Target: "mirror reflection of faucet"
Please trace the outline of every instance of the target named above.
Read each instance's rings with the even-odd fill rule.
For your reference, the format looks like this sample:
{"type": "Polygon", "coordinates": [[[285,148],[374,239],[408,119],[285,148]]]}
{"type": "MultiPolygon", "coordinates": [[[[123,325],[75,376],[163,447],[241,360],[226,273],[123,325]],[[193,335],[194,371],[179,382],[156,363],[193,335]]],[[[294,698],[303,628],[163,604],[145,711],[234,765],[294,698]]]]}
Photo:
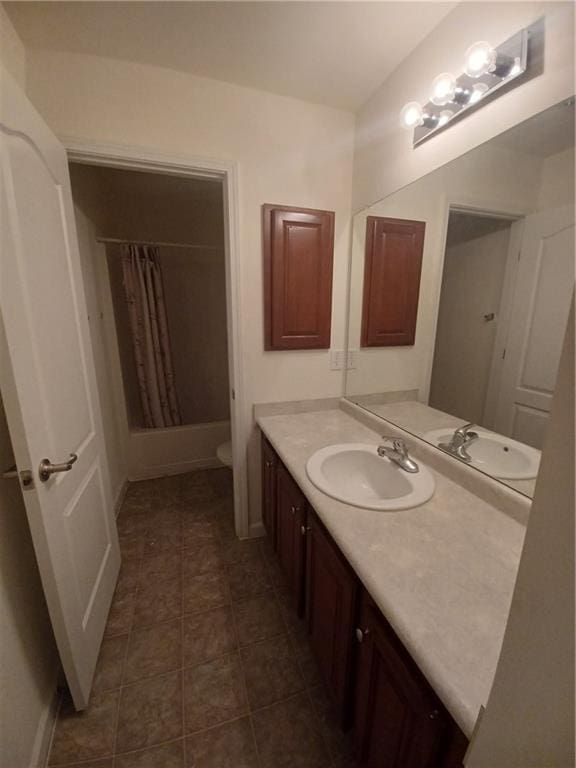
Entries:
{"type": "Polygon", "coordinates": [[[471,422],[465,424],[454,431],[449,443],[439,443],[438,447],[442,450],[458,458],[467,462],[471,462],[472,458],[466,449],[479,437],[477,432],[471,430],[470,427],[476,426],[471,422]]]}

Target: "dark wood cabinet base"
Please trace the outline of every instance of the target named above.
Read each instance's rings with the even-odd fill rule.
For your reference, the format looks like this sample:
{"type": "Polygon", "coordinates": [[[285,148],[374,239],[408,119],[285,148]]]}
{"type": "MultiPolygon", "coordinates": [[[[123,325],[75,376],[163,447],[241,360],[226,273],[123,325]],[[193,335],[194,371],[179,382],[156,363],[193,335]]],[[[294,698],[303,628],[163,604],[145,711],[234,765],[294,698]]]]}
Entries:
{"type": "Polygon", "coordinates": [[[305,612],[310,644],[343,728],[352,725],[358,763],[369,768],[461,768],[468,742],[397,637],[291,476],[267,441],[263,437],[263,515],[267,531],[274,531],[277,555],[295,606],[300,615],[305,612]]]}

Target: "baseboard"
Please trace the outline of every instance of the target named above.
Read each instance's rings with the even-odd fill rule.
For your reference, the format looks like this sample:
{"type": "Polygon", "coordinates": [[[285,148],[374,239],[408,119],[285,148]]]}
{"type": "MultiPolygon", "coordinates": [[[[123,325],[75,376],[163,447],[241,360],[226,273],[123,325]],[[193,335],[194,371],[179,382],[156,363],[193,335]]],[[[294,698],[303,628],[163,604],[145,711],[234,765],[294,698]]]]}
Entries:
{"type": "Polygon", "coordinates": [[[173,464],[157,465],[132,471],[129,476],[129,481],[136,481],[148,479],[153,479],[167,476],[181,474],[197,470],[217,468],[223,467],[223,464],[215,457],[211,457],[204,459],[199,459],[173,464]]]}
{"type": "Polygon", "coordinates": [[[30,763],[30,768],[43,768],[47,765],[61,696],[61,690],[56,687],[56,679],[54,682],[54,693],[52,697],[40,719],[35,736],[30,763]]]}
{"type": "Polygon", "coordinates": [[[260,538],[266,536],[266,531],[262,522],[252,523],[249,526],[249,538],[260,538]]]}

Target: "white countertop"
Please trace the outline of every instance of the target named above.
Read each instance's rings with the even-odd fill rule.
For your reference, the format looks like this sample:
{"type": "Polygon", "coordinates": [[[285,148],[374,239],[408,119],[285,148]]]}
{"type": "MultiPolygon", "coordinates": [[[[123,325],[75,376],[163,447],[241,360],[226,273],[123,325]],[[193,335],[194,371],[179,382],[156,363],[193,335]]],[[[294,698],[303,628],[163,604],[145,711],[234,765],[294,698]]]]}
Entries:
{"type": "Polygon", "coordinates": [[[513,591],[525,530],[522,525],[435,471],[436,490],[432,499],[420,507],[396,512],[375,511],[353,507],[326,496],[309,481],[305,469],[308,458],[318,449],[334,443],[359,442],[378,444],[380,436],[341,410],[326,410],[288,415],[259,416],[258,423],[368,591],[450,713],[466,735],[471,736],[481,705],[486,704],[496,669],[513,591]]]}

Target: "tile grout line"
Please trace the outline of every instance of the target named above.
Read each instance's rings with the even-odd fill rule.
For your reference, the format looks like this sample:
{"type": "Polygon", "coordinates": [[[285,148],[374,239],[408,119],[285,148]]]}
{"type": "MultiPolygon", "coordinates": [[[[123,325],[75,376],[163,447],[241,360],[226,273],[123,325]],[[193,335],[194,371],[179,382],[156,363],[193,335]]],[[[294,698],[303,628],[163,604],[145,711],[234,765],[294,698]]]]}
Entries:
{"type": "Polygon", "coordinates": [[[239,634],[237,630],[237,624],[236,613],[233,602],[230,606],[232,617],[233,625],[237,643],[237,650],[242,681],[243,690],[245,698],[247,711],[247,716],[258,766],[262,768],[262,762],[258,746],[252,714],[252,710],[248,694],[248,689],[245,670],[239,640],[239,634]]]}
{"type": "MultiPolygon", "coordinates": [[[[294,644],[293,635],[280,599],[280,588],[273,577],[270,560],[264,554],[263,546],[265,539],[261,539],[256,549],[270,586],[261,592],[238,599],[231,597],[229,563],[226,557],[224,564],[224,575],[226,580],[227,604],[184,613],[185,548],[183,544],[177,548],[180,553],[180,579],[181,585],[180,620],[180,666],[176,669],[154,674],[128,683],[126,679],[128,658],[134,633],[175,621],[175,617],[141,627],[135,627],[135,605],[138,594],[142,587],[144,566],[147,559],[157,553],[146,554],[146,547],[139,563],[137,583],[134,592],[134,608],[126,635],[126,645],[122,661],[120,684],[117,689],[107,689],[119,691],[114,730],[114,738],[112,760],[114,766],[118,756],[141,752],[182,740],[182,752],[186,766],[188,757],[186,745],[187,737],[210,730],[247,717],[249,724],[257,762],[261,768],[263,764],[258,745],[253,715],[304,694],[314,717],[314,730],[318,732],[332,768],[335,762],[321,728],[319,715],[313,703],[303,667],[294,644]],[[231,655],[230,651],[197,664],[185,665],[185,618],[189,616],[202,616],[225,607],[230,610],[235,641],[233,653],[238,657],[243,691],[246,703],[246,714],[186,733],[186,711],[184,697],[184,672],[231,655]],[[296,664],[302,680],[303,689],[261,707],[253,707],[249,700],[245,665],[241,650],[272,638],[260,639],[241,645],[237,625],[237,604],[268,594],[272,594],[280,614],[283,630],[270,637],[277,637],[286,635],[294,652],[296,664]],[[182,736],[129,750],[118,752],[118,735],[123,691],[127,686],[175,673],[180,673],[180,692],[182,711],[182,736]]],[[[215,539],[220,548],[224,549],[230,542],[241,541],[236,537],[229,537],[218,524],[222,519],[220,511],[213,510],[209,521],[215,526],[215,539]]],[[[152,529],[149,521],[144,536],[145,546],[152,529]]],[[[185,535],[182,515],[180,521],[181,536],[185,535]]],[[[237,561],[233,559],[232,564],[243,561],[240,553],[237,561]]],[[[90,758],[86,763],[102,758],[90,758]]],[[[121,636],[112,634],[111,638],[121,636]]],[[[68,766],[76,765],[75,761],[68,766]]]]}
{"type": "MultiPolygon", "coordinates": [[[[184,627],[184,546],[180,551],[180,570],[181,592],[181,606],[180,627],[181,647],[180,652],[181,660],[180,683],[181,713],[181,718],[182,738],[183,740],[182,747],[183,765],[187,765],[186,726],[186,718],[184,688],[184,658],[185,654],[184,643],[185,636],[184,627]]],[[[182,527],[182,545],[184,542],[184,535],[183,520],[181,521],[182,527]]]]}
{"type": "MultiPolygon", "coordinates": [[[[286,628],[287,635],[292,646],[296,660],[298,666],[304,683],[304,693],[309,703],[316,722],[315,724],[319,735],[328,757],[332,768],[336,765],[336,759],[333,757],[326,738],[321,727],[320,717],[310,694],[310,687],[308,684],[303,666],[301,662],[292,638],[293,632],[291,632],[286,619],[284,610],[280,606],[281,616],[286,628]]],[[[272,577],[272,584],[279,606],[281,603],[279,589],[272,577]]]]}
{"type": "MultiPolygon", "coordinates": [[[[236,650],[240,667],[240,672],[242,680],[243,691],[245,698],[247,710],[247,717],[258,767],[262,768],[262,762],[258,746],[252,714],[251,706],[248,694],[248,689],[244,664],[241,651],[240,640],[237,624],[237,619],[234,601],[230,600],[230,610],[232,618],[232,624],[236,642],[236,650]]],[[[225,546],[222,535],[219,534],[220,543],[225,546]]]]}
{"type": "MultiPolygon", "coordinates": [[[[148,522],[144,536],[144,549],[138,570],[138,577],[134,594],[134,600],[132,613],[128,631],[126,645],[122,662],[117,708],[114,731],[112,758],[112,768],[114,768],[116,761],[120,717],[126,671],[127,661],[133,633],[136,604],[142,578],[146,548],[146,542],[149,530],[149,524],[148,522]]],[[[118,517],[120,517],[127,495],[125,495],[118,517]]]]}

